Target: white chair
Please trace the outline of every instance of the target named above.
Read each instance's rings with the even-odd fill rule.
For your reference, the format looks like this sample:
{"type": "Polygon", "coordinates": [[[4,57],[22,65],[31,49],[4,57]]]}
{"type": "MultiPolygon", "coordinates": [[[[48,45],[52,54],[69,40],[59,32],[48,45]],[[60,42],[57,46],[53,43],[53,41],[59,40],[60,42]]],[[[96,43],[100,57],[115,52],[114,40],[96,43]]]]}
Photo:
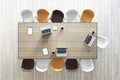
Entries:
{"type": "Polygon", "coordinates": [[[92,59],[81,59],[80,62],[81,69],[86,72],[90,72],[94,69],[94,65],[92,59]]]}
{"type": "Polygon", "coordinates": [[[23,10],[21,13],[22,18],[23,22],[33,22],[34,20],[33,16],[33,12],[29,10],[25,9],[27,10],[23,10]]]}
{"type": "Polygon", "coordinates": [[[50,61],[50,59],[38,59],[36,65],[36,70],[40,72],[44,72],[48,70],[49,65],[50,61]]]}
{"type": "Polygon", "coordinates": [[[66,21],[69,22],[76,22],[77,21],[78,13],[76,10],[70,9],[72,10],[67,11],[66,16],[66,21]]]}
{"type": "Polygon", "coordinates": [[[97,38],[97,45],[99,48],[103,48],[107,47],[107,46],[109,42],[108,38],[105,37],[101,35],[98,35],[97,38]]]}

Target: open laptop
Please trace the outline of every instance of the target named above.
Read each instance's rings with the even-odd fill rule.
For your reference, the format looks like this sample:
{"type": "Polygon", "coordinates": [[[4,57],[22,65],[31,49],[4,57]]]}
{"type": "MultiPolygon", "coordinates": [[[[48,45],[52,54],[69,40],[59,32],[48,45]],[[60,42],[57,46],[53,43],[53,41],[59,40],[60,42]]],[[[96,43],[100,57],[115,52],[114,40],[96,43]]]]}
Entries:
{"type": "Polygon", "coordinates": [[[56,51],[56,57],[67,57],[67,48],[57,48],[56,51]]]}

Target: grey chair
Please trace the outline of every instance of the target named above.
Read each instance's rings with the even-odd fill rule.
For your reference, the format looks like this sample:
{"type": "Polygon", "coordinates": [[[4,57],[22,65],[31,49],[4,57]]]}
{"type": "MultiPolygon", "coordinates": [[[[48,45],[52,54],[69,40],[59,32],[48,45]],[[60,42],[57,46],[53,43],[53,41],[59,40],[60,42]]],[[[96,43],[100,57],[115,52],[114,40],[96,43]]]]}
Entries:
{"type": "Polygon", "coordinates": [[[25,11],[24,9],[21,13],[23,23],[24,22],[34,22],[33,13],[33,12],[27,9],[25,11]]]}
{"type": "Polygon", "coordinates": [[[109,43],[109,41],[107,37],[100,35],[98,35],[97,38],[97,47],[102,48],[106,48],[109,43]]]}
{"type": "Polygon", "coordinates": [[[78,15],[78,11],[77,11],[73,9],[72,9],[66,12],[66,21],[69,22],[77,22],[78,15]]]}
{"type": "Polygon", "coordinates": [[[94,65],[92,59],[81,59],[80,62],[81,69],[86,72],[90,72],[93,71],[94,67],[94,65]]]}
{"type": "Polygon", "coordinates": [[[44,72],[48,70],[49,65],[50,61],[50,59],[38,59],[36,65],[36,70],[40,72],[44,72]]]}

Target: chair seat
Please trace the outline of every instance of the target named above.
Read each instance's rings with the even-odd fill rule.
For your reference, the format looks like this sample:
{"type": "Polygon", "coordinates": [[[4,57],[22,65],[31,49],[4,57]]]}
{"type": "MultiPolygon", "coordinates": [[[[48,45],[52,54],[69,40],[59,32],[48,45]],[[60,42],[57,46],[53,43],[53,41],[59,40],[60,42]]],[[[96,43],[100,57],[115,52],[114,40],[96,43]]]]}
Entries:
{"type": "Polygon", "coordinates": [[[62,19],[60,14],[54,14],[54,16],[52,17],[52,19],[53,17],[52,22],[62,22],[62,19]]]}
{"type": "Polygon", "coordinates": [[[49,17],[48,19],[49,13],[47,10],[43,9],[39,9],[37,12],[37,20],[40,22],[48,22],[48,21],[49,17]]]}
{"type": "Polygon", "coordinates": [[[51,62],[51,68],[55,71],[61,71],[63,69],[64,65],[64,60],[62,59],[53,59],[51,62]]]}
{"type": "Polygon", "coordinates": [[[81,67],[83,71],[88,72],[92,71],[94,69],[94,65],[92,59],[81,59],[80,62],[81,67]]]}
{"type": "Polygon", "coordinates": [[[42,72],[43,72],[47,71],[49,66],[50,60],[51,59],[38,59],[36,65],[36,70],[42,72]]]}
{"type": "Polygon", "coordinates": [[[85,23],[91,22],[94,16],[94,12],[92,10],[88,9],[87,9],[85,10],[84,10],[80,18],[81,22],[87,22],[85,23]]]}
{"type": "Polygon", "coordinates": [[[64,17],[64,13],[63,15],[62,11],[58,10],[54,10],[52,13],[51,20],[53,22],[62,22],[64,17]]]}
{"type": "Polygon", "coordinates": [[[69,22],[76,22],[77,21],[78,13],[76,10],[70,9],[72,10],[67,11],[66,16],[66,21],[69,22]]]}
{"type": "Polygon", "coordinates": [[[23,59],[22,64],[22,66],[20,66],[24,69],[29,69],[27,70],[32,69],[34,68],[34,60],[32,59],[23,59]]]}
{"type": "Polygon", "coordinates": [[[23,10],[21,13],[22,18],[23,22],[34,22],[33,16],[33,12],[29,10],[25,9],[27,10],[23,10]]]}
{"type": "Polygon", "coordinates": [[[67,59],[66,62],[66,69],[71,70],[76,70],[78,67],[78,61],[75,59],[67,59]]]}
{"type": "Polygon", "coordinates": [[[107,38],[103,36],[99,35],[97,37],[97,46],[100,48],[105,48],[108,44],[109,42],[107,38]]]}

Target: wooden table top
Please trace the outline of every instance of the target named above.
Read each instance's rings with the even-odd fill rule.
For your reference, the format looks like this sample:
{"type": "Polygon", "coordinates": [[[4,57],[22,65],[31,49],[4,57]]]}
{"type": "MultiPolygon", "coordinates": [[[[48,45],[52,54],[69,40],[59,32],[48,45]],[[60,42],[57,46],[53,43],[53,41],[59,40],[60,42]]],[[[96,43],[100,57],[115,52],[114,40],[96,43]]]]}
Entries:
{"type": "Polygon", "coordinates": [[[97,32],[97,23],[24,23],[20,22],[22,23],[18,23],[18,58],[51,58],[56,58],[56,56],[51,53],[56,51],[56,48],[67,48],[67,57],[64,58],[97,58],[97,36],[96,38],[97,32]],[[94,30],[96,39],[92,46],[92,47],[85,46],[83,43],[87,35],[92,32],[94,30]],[[44,27],[45,26],[50,26],[52,31],[52,34],[48,36],[44,37],[42,37],[40,31],[40,27],[44,27]],[[43,55],[42,50],[43,48],[47,48],[49,54],[47,55],[43,55]],[[28,28],[32,28],[32,35],[28,35],[28,28]],[[52,30],[54,26],[57,26],[57,30],[52,30]],[[61,30],[61,28],[62,27],[65,29],[61,30]]]}

